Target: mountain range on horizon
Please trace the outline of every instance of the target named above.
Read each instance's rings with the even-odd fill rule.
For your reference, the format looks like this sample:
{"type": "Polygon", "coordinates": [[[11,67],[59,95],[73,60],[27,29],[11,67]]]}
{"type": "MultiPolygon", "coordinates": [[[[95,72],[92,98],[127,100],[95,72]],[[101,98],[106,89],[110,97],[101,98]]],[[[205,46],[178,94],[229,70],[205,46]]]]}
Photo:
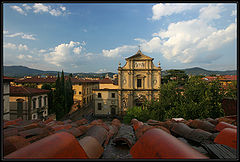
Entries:
{"type": "MultiPolygon", "coordinates": [[[[46,75],[57,75],[58,72],[61,73],[60,71],[46,71],[37,69],[29,68],[25,66],[3,66],[4,71],[3,72],[4,76],[20,78],[21,77],[27,76],[46,75]]],[[[237,71],[236,70],[218,71],[207,70],[199,67],[192,67],[194,68],[178,69],[170,69],[173,70],[181,70],[185,71],[186,74],[191,75],[205,75],[203,76],[210,75],[237,75],[237,71]]],[[[77,75],[80,77],[104,77],[107,73],[111,78],[114,74],[118,74],[112,72],[96,73],[92,72],[86,73],[80,72],[82,73],[72,73],[74,77],[75,76],[77,75]]],[[[162,70],[162,75],[168,74],[167,73],[165,69],[163,72],[162,70]]],[[[71,73],[67,72],[64,72],[65,75],[69,75],[71,73]]]]}

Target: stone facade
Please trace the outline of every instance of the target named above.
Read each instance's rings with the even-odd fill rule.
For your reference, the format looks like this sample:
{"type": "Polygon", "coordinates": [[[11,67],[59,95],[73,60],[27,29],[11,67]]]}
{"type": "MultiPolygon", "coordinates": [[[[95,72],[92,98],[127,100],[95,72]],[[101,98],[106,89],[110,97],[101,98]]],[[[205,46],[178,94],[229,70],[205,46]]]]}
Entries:
{"type": "Polygon", "coordinates": [[[94,108],[95,106],[94,113],[96,115],[114,115],[118,114],[117,109],[119,103],[118,102],[118,90],[116,89],[97,89],[99,90],[94,90],[94,108]]]}
{"type": "Polygon", "coordinates": [[[141,106],[145,99],[150,100],[156,98],[159,92],[159,89],[161,85],[161,70],[160,63],[158,67],[156,67],[153,63],[153,58],[150,57],[145,55],[139,50],[136,54],[128,58],[126,58],[126,63],[122,68],[119,64],[118,70],[119,96],[119,111],[122,115],[129,108],[133,107],[134,106],[141,106]]]}
{"type": "MultiPolygon", "coordinates": [[[[99,85],[100,89],[94,90],[95,96],[102,91],[106,94],[105,98],[102,98],[102,102],[106,105],[109,98],[107,97],[113,90],[117,92],[117,100],[118,104],[115,111],[118,115],[122,115],[130,108],[134,106],[141,106],[145,100],[152,100],[157,97],[160,89],[161,83],[161,71],[160,62],[157,68],[153,63],[153,58],[145,55],[139,50],[136,54],[126,59],[126,63],[122,68],[119,63],[118,72],[118,86],[111,84],[100,86],[99,85]]],[[[95,98],[95,115],[100,114],[102,110],[97,110],[97,98],[95,98]]],[[[104,112],[104,114],[111,114],[110,109],[107,110],[110,112],[104,112]]],[[[106,106],[110,108],[110,105],[106,106]]]]}

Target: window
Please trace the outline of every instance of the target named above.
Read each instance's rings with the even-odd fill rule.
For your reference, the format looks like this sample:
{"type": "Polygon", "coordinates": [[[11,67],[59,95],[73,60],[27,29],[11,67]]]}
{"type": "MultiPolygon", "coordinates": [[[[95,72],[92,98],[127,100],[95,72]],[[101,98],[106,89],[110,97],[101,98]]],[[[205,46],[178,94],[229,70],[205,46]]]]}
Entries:
{"type": "Polygon", "coordinates": [[[22,117],[23,113],[23,99],[17,99],[17,117],[22,117]]]}
{"type": "Polygon", "coordinates": [[[33,99],[33,109],[36,109],[36,99],[37,98],[33,99]]]}
{"type": "Polygon", "coordinates": [[[81,94],[81,91],[79,91],[79,94],[81,94]]]}
{"type": "Polygon", "coordinates": [[[48,105],[47,104],[47,96],[45,96],[44,99],[44,106],[48,105]]]}
{"type": "Polygon", "coordinates": [[[74,94],[76,94],[76,90],[72,90],[74,91],[74,94]]]}
{"type": "Polygon", "coordinates": [[[137,79],[137,87],[142,87],[142,79],[137,79]]]}
{"type": "Polygon", "coordinates": [[[98,110],[102,110],[102,104],[100,103],[98,103],[98,110]]]}
{"type": "Polygon", "coordinates": [[[115,93],[112,93],[112,98],[115,98],[115,93]]]}
{"type": "Polygon", "coordinates": [[[42,96],[41,96],[39,97],[38,98],[39,104],[39,108],[43,107],[42,106],[42,96]]]}
{"type": "Polygon", "coordinates": [[[99,94],[98,92],[98,98],[101,98],[102,97],[100,92],[99,94]]]}

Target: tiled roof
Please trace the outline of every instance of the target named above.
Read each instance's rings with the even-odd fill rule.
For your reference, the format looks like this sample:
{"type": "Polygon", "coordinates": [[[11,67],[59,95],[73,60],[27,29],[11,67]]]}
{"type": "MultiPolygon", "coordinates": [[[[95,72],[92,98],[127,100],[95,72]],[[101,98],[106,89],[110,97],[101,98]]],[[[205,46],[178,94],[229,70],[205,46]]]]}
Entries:
{"type": "MultiPolygon", "coordinates": [[[[16,83],[55,83],[57,79],[57,77],[32,77],[30,78],[23,78],[15,80],[16,83]]],[[[71,78],[72,83],[96,83],[99,81],[95,80],[92,80],[77,78],[71,78]]],[[[65,76],[65,80],[69,79],[67,78],[69,77],[65,76]]]]}
{"type": "Polygon", "coordinates": [[[30,95],[41,94],[47,93],[50,91],[48,90],[40,89],[36,88],[32,88],[19,86],[15,87],[16,86],[10,86],[10,96],[21,95],[28,95],[26,96],[30,95]]]}
{"type": "Polygon", "coordinates": [[[221,76],[208,76],[201,78],[204,80],[208,81],[212,81],[217,79],[221,81],[232,81],[237,80],[237,75],[223,75],[221,76]]]}
{"type": "Polygon", "coordinates": [[[225,76],[221,76],[217,79],[224,81],[225,80],[226,81],[230,80],[229,81],[237,80],[237,75],[223,75],[225,76]]]}
{"type": "Polygon", "coordinates": [[[160,159],[228,159],[236,159],[237,137],[237,129],[236,125],[237,116],[231,116],[214,119],[209,118],[201,120],[197,119],[187,121],[181,118],[176,118],[169,120],[163,122],[149,119],[146,124],[142,122],[132,118],[131,125],[123,124],[117,119],[104,122],[100,119],[89,121],[83,118],[75,121],[69,119],[64,121],[56,121],[50,118],[45,121],[35,120],[26,121],[19,119],[8,121],[4,121],[3,133],[4,137],[4,158],[8,159],[13,158],[29,158],[37,159],[41,158],[50,159],[60,159],[64,158],[73,159],[110,159],[160,159]]]}
{"type": "Polygon", "coordinates": [[[113,84],[113,81],[112,80],[108,78],[105,78],[98,81],[100,82],[98,83],[103,84],[113,84]]]}
{"type": "Polygon", "coordinates": [[[9,77],[5,76],[3,76],[3,80],[10,81],[14,81],[16,78],[9,77]]]}

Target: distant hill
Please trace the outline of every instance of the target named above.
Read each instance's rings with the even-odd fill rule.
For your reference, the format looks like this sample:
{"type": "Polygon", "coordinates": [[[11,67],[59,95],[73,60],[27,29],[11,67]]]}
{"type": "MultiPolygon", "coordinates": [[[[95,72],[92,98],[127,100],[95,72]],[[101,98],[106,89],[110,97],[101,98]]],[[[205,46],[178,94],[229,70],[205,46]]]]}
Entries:
{"type": "Polygon", "coordinates": [[[58,72],[56,71],[46,71],[35,69],[30,68],[23,66],[4,66],[4,76],[14,77],[18,78],[19,77],[29,76],[44,75],[57,75],[58,72]]]}
{"type": "Polygon", "coordinates": [[[236,70],[220,71],[212,71],[203,69],[198,67],[193,67],[195,68],[181,69],[184,70],[186,74],[191,75],[206,75],[204,76],[209,75],[237,75],[237,71],[236,70]]]}
{"type": "MultiPolygon", "coordinates": [[[[30,68],[23,66],[4,66],[4,76],[14,77],[18,78],[19,77],[29,76],[44,75],[57,75],[58,71],[46,71],[35,69],[30,68]]],[[[212,71],[203,69],[198,67],[193,67],[195,68],[179,69],[177,70],[182,70],[186,72],[186,74],[191,75],[237,75],[237,71],[236,70],[222,71],[212,71]]],[[[73,76],[77,76],[81,78],[90,77],[105,77],[107,73],[110,77],[117,73],[108,72],[106,73],[73,73],[73,76]]],[[[164,75],[167,75],[166,70],[162,71],[163,76],[164,75]]],[[[71,73],[65,72],[64,73],[65,75],[69,75],[71,73]]]]}
{"type": "MultiPolygon", "coordinates": [[[[4,76],[19,78],[26,76],[49,75],[57,76],[58,71],[46,71],[35,69],[30,68],[23,66],[4,66],[4,72],[3,70],[4,76]]],[[[73,73],[73,76],[77,76],[81,78],[90,77],[105,77],[107,73],[108,74],[110,78],[111,77],[116,73],[108,72],[106,73],[73,73]]],[[[65,72],[64,73],[65,75],[69,75],[71,73],[65,72]]],[[[61,72],[60,73],[61,75],[61,72]]]]}

